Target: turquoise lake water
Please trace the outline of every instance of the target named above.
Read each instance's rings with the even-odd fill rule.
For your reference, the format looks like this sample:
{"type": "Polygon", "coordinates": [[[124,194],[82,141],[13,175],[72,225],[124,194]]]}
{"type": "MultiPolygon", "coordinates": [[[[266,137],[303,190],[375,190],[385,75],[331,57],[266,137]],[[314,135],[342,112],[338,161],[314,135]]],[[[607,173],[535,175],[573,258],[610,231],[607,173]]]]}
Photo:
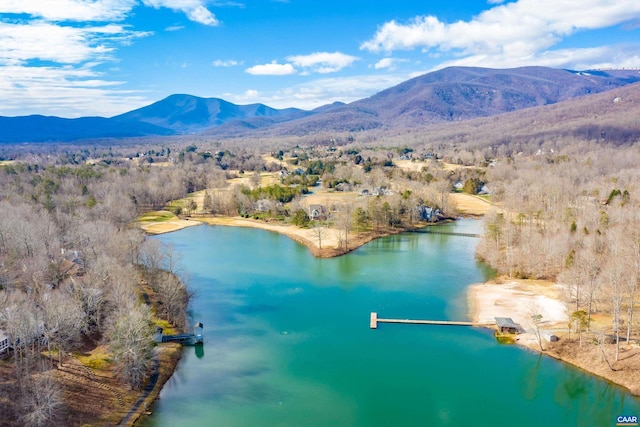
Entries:
{"type": "MultiPolygon", "coordinates": [[[[279,234],[260,230],[229,227],[198,226],[156,237],[173,245],[184,256],[183,264],[196,295],[192,304],[192,318],[204,323],[205,345],[199,349],[186,346],[178,369],[166,385],[144,426],[526,426],[615,426],[618,415],[640,415],[640,401],[622,389],[565,364],[515,346],[498,344],[488,330],[464,327],[381,324],[377,330],[369,329],[369,312],[376,311],[380,317],[467,320],[466,287],[485,280],[492,273],[473,259],[477,238],[417,233],[402,234],[377,240],[347,255],[330,259],[315,259],[304,247],[279,234]]],[[[482,226],[475,220],[463,220],[439,227],[459,232],[475,232],[482,226]]]]}

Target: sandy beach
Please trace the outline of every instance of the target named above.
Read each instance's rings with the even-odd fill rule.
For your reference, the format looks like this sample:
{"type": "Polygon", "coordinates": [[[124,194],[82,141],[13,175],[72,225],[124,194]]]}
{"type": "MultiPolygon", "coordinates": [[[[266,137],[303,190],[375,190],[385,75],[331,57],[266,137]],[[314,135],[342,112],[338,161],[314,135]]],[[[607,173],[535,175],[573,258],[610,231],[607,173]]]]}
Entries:
{"type": "Polygon", "coordinates": [[[546,281],[506,279],[500,281],[471,285],[467,295],[471,319],[476,322],[493,322],[494,317],[510,317],[527,331],[517,335],[516,343],[535,351],[540,351],[534,324],[531,319],[532,314],[541,314],[540,330],[550,332],[560,337],[559,341],[551,343],[543,340],[544,354],[573,365],[586,371],[629,389],[632,394],[640,397],[640,346],[635,342],[621,344],[619,361],[615,361],[615,344],[596,345],[594,339],[597,329],[607,327],[611,323],[605,318],[600,318],[600,323],[594,327],[593,333],[583,333],[583,343],[581,347],[576,332],[570,334],[568,329],[569,315],[567,308],[563,302],[561,285],[546,281]]]}
{"type": "MultiPolygon", "coordinates": [[[[195,216],[181,219],[168,211],[156,211],[142,215],[138,222],[141,229],[149,234],[161,234],[179,230],[204,223],[215,225],[247,227],[267,230],[280,233],[306,246],[315,257],[329,257],[338,256],[356,249],[370,241],[382,237],[411,230],[407,228],[386,228],[373,232],[349,233],[348,245],[346,249],[339,244],[340,232],[333,228],[323,228],[321,245],[316,233],[313,229],[300,228],[290,224],[285,224],[275,221],[256,220],[251,218],[216,216],[205,214],[201,212],[195,216]]],[[[493,207],[489,202],[479,197],[458,193],[453,193],[449,196],[451,202],[458,212],[466,216],[480,217],[493,207]]],[[[347,203],[362,196],[355,192],[340,192],[321,190],[306,196],[303,200],[302,205],[319,204],[330,206],[341,203],[347,203]]],[[[182,201],[191,200],[196,202],[198,206],[203,206],[204,190],[195,193],[182,201]]],[[[272,174],[264,174],[263,181],[269,184],[273,179],[272,174]]],[[[248,180],[247,176],[235,180],[248,180]]],[[[232,186],[238,183],[232,181],[232,186]]]]}
{"type": "Polygon", "coordinates": [[[468,299],[470,307],[472,320],[478,323],[493,323],[495,317],[505,317],[512,318],[514,322],[519,324],[526,332],[518,335],[518,343],[532,347],[539,348],[535,332],[536,326],[532,320],[533,315],[538,314],[542,316],[539,326],[541,331],[546,330],[555,333],[566,331],[569,317],[566,307],[561,301],[561,286],[550,282],[523,280],[509,280],[504,283],[488,283],[471,285],[468,290],[468,299]]]}
{"type": "Polygon", "coordinates": [[[354,250],[372,240],[388,235],[400,233],[408,230],[399,228],[392,229],[390,228],[375,232],[349,233],[348,248],[340,247],[339,242],[339,230],[332,228],[324,228],[320,247],[318,238],[313,229],[300,228],[294,225],[238,217],[208,216],[197,219],[205,223],[214,225],[256,228],[276,232],[285,235],[299,243],[305,245],[315,257],[326,258],[342,255],[354,250]]]}
{"type": "Polygon", "coordinates": [[[149,234],[161,234],[180,230],[189,227],[194,226],[201,225],[201,221],[197,220],[177,219],[173,219],[168,221],[160,222],[156,222],[140,223],[140,228],[144,231],[149,234]]]}
{"type": "MultiPolygon", "coordinates": [[[[148,234],[162,234],[177,231],[185,228],[204,224],[254,228],[280,233],[307,247],[314,256],[322,258],[335,257],[352,251],[372,240],[389,235],[400,233],[409,230],[404,228],[385,228],[375,232],[371,231],[358,233],[353,232],[349,233],[348,248],[339,245],[339,230],[327,227],[322,229],[321,243],[315,231],[308,228],[300,228],[294,225],[281,223],[276,221],[271,222],[249,218],[202,215],[197,217],[190,217],[186,219],[178,219],[177,217],[162,221],[152,220],[148,221],[142,220],[138,221],[139,227],[148,234]]],[[[171,214],[159,210],[157,214],[171,214]]]]}

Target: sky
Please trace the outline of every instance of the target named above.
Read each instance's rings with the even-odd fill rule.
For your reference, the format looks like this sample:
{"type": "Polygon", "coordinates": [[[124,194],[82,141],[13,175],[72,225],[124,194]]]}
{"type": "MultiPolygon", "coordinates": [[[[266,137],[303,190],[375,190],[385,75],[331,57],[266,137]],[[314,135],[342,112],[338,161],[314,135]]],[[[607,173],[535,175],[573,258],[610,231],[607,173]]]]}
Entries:
{"type": "Polygon", "coordinates": [[[109,117],[151,104],[175,93],[221,98],[237,104],[263,103],[275,108],[293,107],[311,109],[337,101],[352,102],[419,75],[453,65],[504,68],[535,65],[578,70],[640,67],[640,0],[211,0],[0,0],[0,116],[53,115],[62,117],[97,116],[109,117]]]}

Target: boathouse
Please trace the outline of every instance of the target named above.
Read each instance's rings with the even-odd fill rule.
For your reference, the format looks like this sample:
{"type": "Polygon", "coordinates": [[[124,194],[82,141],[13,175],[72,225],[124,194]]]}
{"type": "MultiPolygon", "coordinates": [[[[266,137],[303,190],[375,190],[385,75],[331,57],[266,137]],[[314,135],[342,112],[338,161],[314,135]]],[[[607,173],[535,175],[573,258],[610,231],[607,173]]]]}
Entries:
{"type": "Polygon", "coordinates": [[[498,332],[503,333],[507,333],[514,334],[518,333],[521,327],[510,318],[502,317],[495,317],[496,325],[498,332]]]}
{"type": "Polygon", "coordinates": [[[194,326],[194,334],[195,342],[196,344],[200,343],[203,343],[203,325],[201,322],[197,322],[194,326]]]}

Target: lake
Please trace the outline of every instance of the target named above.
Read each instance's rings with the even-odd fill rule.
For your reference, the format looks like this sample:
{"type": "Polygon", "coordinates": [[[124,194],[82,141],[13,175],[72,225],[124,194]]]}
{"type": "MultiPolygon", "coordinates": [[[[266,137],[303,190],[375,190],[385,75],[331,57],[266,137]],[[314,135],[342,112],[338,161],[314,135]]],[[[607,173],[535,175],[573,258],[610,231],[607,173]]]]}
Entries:
{"type": "MultiPolygon", "coordinates": [[[[477,328],[423,325],[379,324],[377,331],[369,329],[369,312],[376,311],[380,317],[399,318],[468,320],[466,289],[469,284],[485,281],[493,272],[474,260],[475,238],[410,232],[376,240],[343,257],[316,260],[306,248],[281,235],[263,230],[203,225],[156,237],[181,252],[189,284],[197,292],[192,304],[192,318],[204,324],[205,346],[185,348],[178,368],[163,390],[144,426],[463,426],[615,426],[618,415],[640,415],[640,401],[621,388],[562,363],[516,346],[498,344],[489,330],[477,328]]],[[[459,232],[477,232],[482,225],[476,220],[461,220],[438,228],[459,232]]]]}

